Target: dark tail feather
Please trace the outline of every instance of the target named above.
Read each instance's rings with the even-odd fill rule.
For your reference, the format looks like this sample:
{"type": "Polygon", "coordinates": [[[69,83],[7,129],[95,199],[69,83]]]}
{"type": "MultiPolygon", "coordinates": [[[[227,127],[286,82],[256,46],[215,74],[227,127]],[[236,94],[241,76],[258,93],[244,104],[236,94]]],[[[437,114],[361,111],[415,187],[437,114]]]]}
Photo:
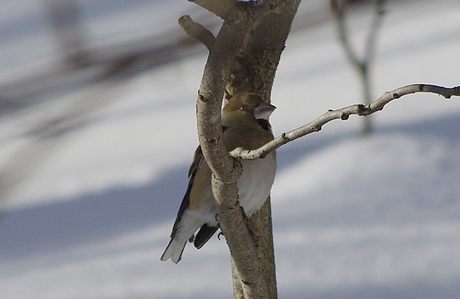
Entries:
{"type": "Polygon", "coordinates": [[[219,228],[216,226],[209,226],[206,224],[204,224],[196,235],[194,242],[194,246],[198,249],[200,249],[212,236],[217,230],[219,228]]]}

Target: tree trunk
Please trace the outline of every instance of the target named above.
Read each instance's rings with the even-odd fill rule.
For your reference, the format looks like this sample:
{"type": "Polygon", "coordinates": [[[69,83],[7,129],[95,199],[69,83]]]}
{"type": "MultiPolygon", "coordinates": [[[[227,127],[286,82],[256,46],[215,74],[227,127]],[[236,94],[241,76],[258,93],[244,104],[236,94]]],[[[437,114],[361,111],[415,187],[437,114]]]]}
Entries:
{"type": "MultiPolygon", "coordinates": [[[[265,101],[270,102],[270,96],[275,74],[290,28],[293,19],[296,13],[300,1],[285,1],[282,14],[276,13],[270,13],[258,22],[250,31],[246,39],[245,44],[238,55],[238,61],[244,64],[246,68],[251,70],[252,74],[249,86],[244,87],[238,86],[233,86],[229,89],[235,93],[248,91],[253,92],[261,96],[265,101]]],[[[257,252],[265,278],[269,294],[268,298],[277,298],[277,294],[272,227],[271,208],[270,197],[260,210],[249,219],[249,226],[254,234],[254,240],[257,252]]],[[[232,261],[232,266],[234,286],[234,298],[244,298],[240,280],[239,281],[237,271],[232,261]]]]}

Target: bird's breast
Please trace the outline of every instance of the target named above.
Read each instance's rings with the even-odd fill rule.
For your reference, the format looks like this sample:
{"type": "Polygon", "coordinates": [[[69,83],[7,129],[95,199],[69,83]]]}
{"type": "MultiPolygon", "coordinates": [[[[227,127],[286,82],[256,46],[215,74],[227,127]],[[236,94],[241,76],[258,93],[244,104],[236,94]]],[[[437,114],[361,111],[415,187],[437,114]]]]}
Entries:
{"type": "Polygon", "coordinates": [[[263,159],[249,160],[244,160],[241,162],[242,166],[242,174],[237,184],[240,204],[244,209],[247,216],[251,216],[254,212],[260,209],[268,197],[275,178],[276,168],[276,157],[275,153],[271,153],[263,159]]]}

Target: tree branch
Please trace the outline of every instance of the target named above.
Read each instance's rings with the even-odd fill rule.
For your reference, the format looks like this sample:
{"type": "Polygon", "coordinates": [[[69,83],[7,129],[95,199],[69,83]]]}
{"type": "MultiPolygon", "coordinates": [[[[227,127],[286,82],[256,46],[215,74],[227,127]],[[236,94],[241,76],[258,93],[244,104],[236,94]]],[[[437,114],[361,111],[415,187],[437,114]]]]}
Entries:
{"type": "MultiPolygon", "coordinates": [[[[225,1],[205,0],[195,0],[194,2],[215,13],[225,20],[219,33],[215,39],[212,46],[208,47],[210,51],[203,75],[198,95],[197,106],[197,123],[199,139],[203,154],[212,172],[212,185],[220,227],[227,241],[236,270],[234,274],[239,280],[245,298],[276,298],[276,287],[268,288],[264,270],[261,265],[257,250],[250,234],[239,205],[237,185],[240,169],[237,162],[229,156],[225,149],[222,138],[221,109],[225,87],[230,76],[230,70],[237,54],[244,44],[250,30],[262,18],[273,11],[283,11],[287,3],[277,0],[269,0],[260,5],[254,6],[250,4],[225,1]],[[227,9],[234,6],[239,8],[235,10],[227,9]],[[280,9],[275,5],[280,2],[280,9]],[[275,289],[275,295],[270,291],[275,289]],[[242,9],[245,11],[243,16],[242,9]]],[[[205,30],[192,24],[196,31],[200,34],[205,30]]],[[[186,18],[183,22],[191,24],[186,18]]]]}
{"type": "Polygon", "coordinates": [[[193,21],[189,15],[185,15],[178,19],[179,24],[186,33],[192,37],[196,39],[206,46],[206,47],[210,52],[214,44],[215,38],[210,31],[200,24],[193,21]]]}
{"type": "MultiPolygon", "coordinates": [[[[233,66],[231,79],[227,88],[230,95],[242,92],[249,92],[256,93],[266,102],[270,103],[271,91],[277,67],[293,20],[301,0],[279,1],[281,8],[276,9],[276,13],[271,13],[265,16],[252,27],[246,39],[243,47],[238,54],[236,62],[233,66]]],[[[277,292],[276,275],[271,212],[271,201],[270,196],[259,211],[252,215],[248,220],[249,227],[255,235],[253,239],[268,287],[269,294],[268,298],[277,298],[277,292]]],[[[242,291],[234,285],[234,298],[243,298],[242,291]]],[[[232,265],[234,281],[238,282],[238,273],[232,265]]]]}
{"type": "Polygon", "coordinates": [[[270,142],[259,148],[254,150],[248,150],[241,148],[237,148],[230,152],[230,156],[237,159],[252,159],[263,158],[269,153],[294,140],[312,133],[320,131],[323,125],[333,120],[338,119],[347,120],[350,115],[368,116],[383,109],[386,104],[405,95],[422,92],[427,93],[434,93],[442,96],[447,99],[453,96],[460,96],[460,86],[449,88],[434,85],[418,84],[413,84],[407,86],[401,87],[389,92],[387,92],[375,101],[368,105],[358,104],[336,110],[330,110],[311,122],[299,128],[283,134],[270,142]]]}
{"type": "Polygon", "coordinates": [[[359,59],[357,55],[350,44],[346,28],[345,21],[345,14],[346,4],[344,0],[331,0],[330,3],[332,11],[336,16],[336,19],[338,27],[339,38],[347,56],[352,65],[356,66],[361,69],[365,63],[359,59]]]}
{"type": "Polygon", "coordinates": [[[375,42],[378,31],[380,29],[383,15],[384,15],[385,9],[384,11],[385,0],[376,0],[375,6],[375,10],[372,23],[368,34],[367,41],[365,47],[365,61],[368,66],[373,59],[373,55],[375,46],[375,42]]]}
{"type": "Polygon", "coordinates": [[[237,180],[240,170],[236,161],[229,156],[225,149],[222,138],[221,107],[225,88],[230,72],[230,67],[237,53],[242,46],[247,33],[255,21],[250,19],[234,24],[225,21],[213,44],[204,70],[197,101],[197,123],[199,139],[203,154],[212,172],[212,185],[220,226],[230,249],[233,261],[236,265],[243,289],[246,298],[266,298],[268,291],[255,247],[242,214],[238,200],[237,180]]]}
{"type": "Polygon", "coordinates": [[[345,19],[345,11],[347,5],[344,0],[331,0],[330,3],[332,11],[335,14],[338,28],[339,38],[347,56],[352,65],[359,69],[360,72],[365,72],[372,59],[372,56],[374,52],[375,42],[376,36],[381,24],[382,17],[384,13],[384,8],[385,0],[375,0],[375,12],[373,18],[366,41],[365,46],[364,57],[360,60],[351,45],[349,35],[346,28],[345,19]]]}

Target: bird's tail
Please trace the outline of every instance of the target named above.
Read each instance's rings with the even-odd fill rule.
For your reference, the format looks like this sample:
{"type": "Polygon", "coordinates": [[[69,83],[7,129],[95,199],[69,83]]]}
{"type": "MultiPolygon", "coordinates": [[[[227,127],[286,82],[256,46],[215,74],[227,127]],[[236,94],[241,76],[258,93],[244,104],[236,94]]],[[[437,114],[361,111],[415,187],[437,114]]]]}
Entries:
{"type": "Polygon", "coordinates": [[[176,263],[177,264],[181,259],[181,257],[187,242],[187,240],[183,241],[177,239],[179,238],[172,238],[164,252],[161,257],[161,261],[165,261],[171,258],[172,262],[176,263]]]}
{"type": "MultiPolygon", "coordinates": [[[[171,258],[172,262],[177,264],[181,259],[181,257],[187,242],[193,242],[194,238],[194,234],[205,222],[201,218],[196,216],[195,213],[186,210],[182,215],[175,223],[173,229],[171,236],[171,240],[165,250],[161,257],[161,261],[165,261],[171,258]]],[[[200,214],[197,216],[201,216],[200,214]]]]}

